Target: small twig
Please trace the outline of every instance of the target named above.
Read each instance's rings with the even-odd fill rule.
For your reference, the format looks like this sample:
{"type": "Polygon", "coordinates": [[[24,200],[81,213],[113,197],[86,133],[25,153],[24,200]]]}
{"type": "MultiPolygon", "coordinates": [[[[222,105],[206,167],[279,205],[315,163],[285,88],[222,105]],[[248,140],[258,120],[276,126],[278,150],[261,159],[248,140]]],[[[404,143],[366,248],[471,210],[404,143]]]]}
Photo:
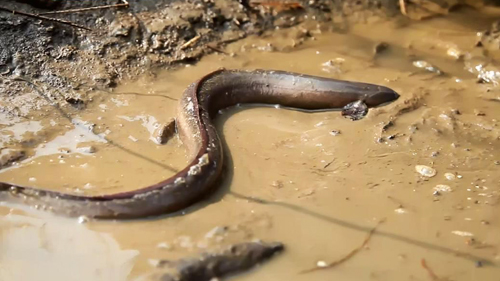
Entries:
{"type": "Polygon", "coordinates": [[[404,206],[401,201],[391,196],[387,196],[388,199],[392,201],[398,205],[398,208],[404,208],[404,206]]]}
{"type": "Polygon", "coordinates": [[[439,278],[427,264],[425,260],[425,259],[422,258],[421,261],[421,265],[428,273],[431,278],[432,281],[439,281],[443,279],[439,278]]]}
{"type": "Polygon", "coordinates": [[[336,159],[337,158],[334,158],[324,166],[323,169],[325,169],[331,165],[336,159]]]}
{"type": "Polygon", "coordinates": [[[221,49],[216,47],[209,44],[205,45],[210,49],[218,53],[223,53],[221,54],[229,55],[228,53],[221,49]]]}
{"type": "Polygon", "coordinates": [[[196,35],[196,36],[189,40],[180,47],[181,50],[185,49],[196,43],[201,37],[201,35],[196,35]]]}
{"type": "Polygon", "coordinates": [[[127,2],[125,3],[111,5],[107,5],[99,6],[84,8],[72,9],[64,10],[54,11],[39,13],[37,14],[40,15],[58,14],[71,13],[84,12],[89,11],[103,9],[114,8],[129,7],[129,3],[127,2]]]}
{"type": "Polygon", "coordinates": [[[13,14],[17,14],[42,20],[50,21],[71,26],[77,28],[83,29],[85,30],[92,31],[91,29],[81,25],[75,24],[75,23],[64,20],[46,17],[33,14],[9,9],[4,7],[0,7],[0,11],[5,11],[13,14]]]}
{"type": "Polygon", "coordinates": [[[400,8],[401,13],[406,16],[407,16],[407,12],[406,7],[405,0],[399,0],[400,8]]]}
{"type": "Polygon", "coordinates": [[[304,270],[299,273],[301,274],[308,273],[316,271],[321,270],[332,268],[350,259],[351,258],[363,248],[367,245],[379,225],[385,221],[385,219],[382,219],[377,223],[375,227],[372,228],[366,237],[361,245],[354,249],[352,251],[342,258],[336,261],[330,263],[324,266],[318,267],[318,266],[313,268],[304,270]]]}

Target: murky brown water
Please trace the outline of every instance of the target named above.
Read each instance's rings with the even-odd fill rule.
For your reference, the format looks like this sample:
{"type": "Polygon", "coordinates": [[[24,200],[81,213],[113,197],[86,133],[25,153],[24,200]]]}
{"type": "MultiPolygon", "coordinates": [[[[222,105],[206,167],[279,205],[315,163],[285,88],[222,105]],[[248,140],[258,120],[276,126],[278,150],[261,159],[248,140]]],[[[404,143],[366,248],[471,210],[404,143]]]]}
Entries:
{"type": "Polygon", "coordinates": [[[45,113],[42,121],[34,114],[33,120],[14,120],[2,122],[0,140],[5,147],[17,148],[31,144],[30,157],[11,167],[0,170],[0,180],[76,193],[101,194],[132,189],[159,181],[185,166],[188,160],[180,142],[176,139],[161,147],[150,140],[155,128],[173,118],[176,101],[188,84],[207,73],[220,67],[244,69],[268,68],[388,85],[402,95],[397,102],[371,111],[365,119],[355,122],[342,118],[338,112],[307,113],[268,107],[243,106],[228,109],[215,120],[228,149],[231,172],[217,193],[208,200],[175,215],[136,221],[92,221],[86,224],[17,206],[0,207],[0,280],[134,280],[153,272],[157,259],[177,259],[219,246],[255,239],[284,242],[288,250],[258,270],[234,279],[243,280],[435,280],[421,264],[422,258],[441,280],[499,280],[500,272],[500,161],[498,88],[491,84],[478,84],[476,76],[465,69],[464,62],[452,57],[457,51],[475,53],[476,32],[487,28],[500,13],[493,10],[480,18],[473,10],[461,10],[447,17],[409,24],[401,20],[356,25],[349,34],[336,34],[305,26],[259,38],[251,38],[229,46],[225,51],[236,55],[214,54],[195,65],[121,85],[112,93],[99,93],[86,110],[45,113]],[[385,218],[367,246],[351,259],[337,267],[307,274],[298,274],[302,270],[313,267],[320,261],[328,262],[340,259],[360,245],[371,228],[385,218]],[[445,75],[424,71],[412,65],[416,60],[424,60],[442,70],[445,75]],[[427,165],[437,170],[435,177],[425,178],[416,172],[415,165],[427,165]],[[375,56],[374,49],[379,42],[389,43],[389,49],[375,56]],[[303,38],[300,28],[308,27],[315,39],[303,38]],[[228,226],[227,231],[211,231],[220,226],[228,226]],[[91,134],[88,124],[96,124],[91,134]]]}

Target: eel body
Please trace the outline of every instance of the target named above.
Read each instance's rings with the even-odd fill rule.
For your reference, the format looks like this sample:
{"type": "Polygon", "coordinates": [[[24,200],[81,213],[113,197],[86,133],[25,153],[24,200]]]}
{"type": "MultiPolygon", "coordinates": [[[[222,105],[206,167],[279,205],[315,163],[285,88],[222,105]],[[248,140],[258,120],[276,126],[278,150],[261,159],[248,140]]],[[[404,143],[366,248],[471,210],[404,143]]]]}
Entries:
{"type": "Polygon", "coordinates": [[[283,106],[305,110],[334,109],[343,107],[353,102],[361,101],[369,107],[373,107],[396,100],[400,96],[390,88],[377,85],[331,79],[281,71],[262,70],[246,71],[221,69],[207,75],[190,85],[185,91],[178,105],[176,122],[177,130],[192,159],[186,167],[171,177],[153,185],[126,192],[95,196],[81,196],[17,185],[12,183],[0,182],[0,201],[27,204],[36,208],[70,216],[84,216],[98,218],[135,218],[169,213],[181,210],[200,200],[214,188],[222,172],[223,162],[223,149],[215,127],[211,121],[221,109],[238,104],[254,103],[263,104],[278,104],[283,106]]]}

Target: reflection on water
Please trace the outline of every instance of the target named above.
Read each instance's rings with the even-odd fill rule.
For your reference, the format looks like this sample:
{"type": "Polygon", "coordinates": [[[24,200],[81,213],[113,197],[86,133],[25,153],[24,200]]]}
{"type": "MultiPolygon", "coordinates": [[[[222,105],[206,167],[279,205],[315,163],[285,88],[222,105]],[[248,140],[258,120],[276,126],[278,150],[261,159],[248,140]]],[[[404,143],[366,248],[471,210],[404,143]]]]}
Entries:
{"type": "Polygon", "coordinates": [[[85,225],[79,224],[74,220],[61,219],[52,217],[47,219],[43,216],[39,218],[14,214],[8,214],[0,217],[0,281],[63,280],[87,281],[91,280],[114,281],[122,281],[126,280],[140,251],[134,250],[123,250],[110,234],[96,232],[88,229],[85,225]]]}

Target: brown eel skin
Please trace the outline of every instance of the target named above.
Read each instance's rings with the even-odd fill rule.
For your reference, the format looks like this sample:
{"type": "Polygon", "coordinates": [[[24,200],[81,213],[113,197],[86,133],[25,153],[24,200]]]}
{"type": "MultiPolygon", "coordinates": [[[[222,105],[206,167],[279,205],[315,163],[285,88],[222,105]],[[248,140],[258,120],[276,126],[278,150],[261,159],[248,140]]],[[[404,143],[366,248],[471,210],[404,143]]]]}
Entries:
{"type": "Polygon", "coordinates": [[[188,166],[168,179],[153,185],[126,192],[95,196],[80,196],[22,186],[10,183],[0,182],[0,202],[9,202],[26,204],[37,209],[49,211],[68,216],[85,216],[93,218],[136,218],[169,213],[181,210],[193,204],[209,194],[217,184],[217,180],[222,175],[223,159],[223,149],[217,132],[211,120],[215,117],[219,110],[238,104],[254,103],[263,104],[278,104],[283,106],[305,110],[334,109],[341,108],[355,101],[362,101],[369,107],[373,107],[396,100],[400,96],[390,88],[377,85],[331,79],[281,71],[263,70],[246,71],[220,69],[205,76],[187,88],[179,102],[176,122],[177,130],[183,143],[187,147],[192,160],[188,166]]]}

